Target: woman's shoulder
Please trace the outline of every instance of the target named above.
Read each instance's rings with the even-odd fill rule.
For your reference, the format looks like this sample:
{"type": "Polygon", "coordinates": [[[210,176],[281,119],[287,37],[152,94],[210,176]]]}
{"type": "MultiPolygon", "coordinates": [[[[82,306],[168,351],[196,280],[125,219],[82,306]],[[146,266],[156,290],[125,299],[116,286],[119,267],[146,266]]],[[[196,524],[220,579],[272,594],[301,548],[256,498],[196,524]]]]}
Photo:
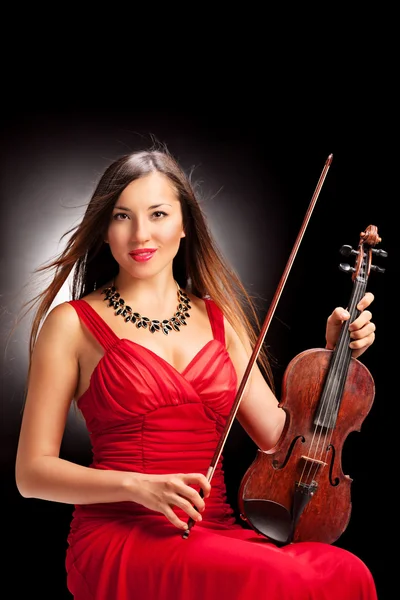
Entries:
{"type": "MultiPolygon", "coordinates": [[[[82,332],[82,323],[78,312],[73,305],[74,300],[70,299],[59,303],[50,309],[43,324],[46,324],[47,327],[57,327],[68,330],[73,334],[78,334],[82,332]]],[[[97,289],[81,297],[78,302],[82,300],[89,304],[96,310],[104,304],[104,295],[102,295],[101,290],[97,289]]],[[[102,286],[103,290],[106,286],[102,286]]]]}
{"type": "Polygon", "coordinates": [[[35,353],[45,356],[47,351],[54,357],[62,354],[65,356],[76,356],[81,342],[82,334],[80,320],[75,310],[66,301],[55,305],[48,312],[40,327],[35,344],[35,353]]]}
{"type": "Polygon", "coordinates": [[[73,340],[78,341],[82,329],[80,319],[78,314],[69,301],[63,301],[49,310],[40,330],[46,332],[55,338],[61,338],[68,341],[70,344],[73,340]]]}

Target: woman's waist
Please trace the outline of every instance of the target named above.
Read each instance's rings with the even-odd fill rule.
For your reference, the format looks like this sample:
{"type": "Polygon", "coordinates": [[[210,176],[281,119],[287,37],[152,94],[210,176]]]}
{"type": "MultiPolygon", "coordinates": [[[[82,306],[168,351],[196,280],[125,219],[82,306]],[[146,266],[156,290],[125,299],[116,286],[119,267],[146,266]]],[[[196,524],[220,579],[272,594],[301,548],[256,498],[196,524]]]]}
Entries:
{"type": "MultiPolygon", "coordinates": [[[[72,517],[71,526],[71,531],[82,529],[82,527],[96,528],[102,524],[111,520],[126,521],[132,526],[138,525],[143,526],[151,522],[155,519],[167,519],[162,513],[152,510],[138,503],[125,501],[125,502],[91,504],[83,505],[75,505],[72,517]]],[[[234,512],[231,506],[225,498],[211,495],[206,500],[206,506],[205,510],[202,514],[203,520],[201,524],[207,525],[232,526],[235,522],[234,512]]],[[[175,506],[173,509],[177,516],[184,521],[188,521],[189,517],[183,510],[175,506]]]]}
{"type": "MultiPolygon", "coordinates": [[[[85,517],[110,516],[119,516],[140,517],[150,515],[159,514],[154,511],[145,507],[141,504],[133,501],[121,501],[115,502],[87,504],[75,505],[74,516],[85,517]]],[[[211,490],[210,494],[205,500],[208,515],[212,516],[212,518],[219,518],[231,513],[232,509],[228,501],[226,487],[222,469],[217,467],[214,472],[213,478],[211,482],[211,490]]],[[[131,470],[137,473],[156,475],[166,475],[169,473],[179,473],[186,472],[182,469],[176,468],[172,468],[165,471],[161,471],[156,469],[148,470],[144,473],[138,469],[123,469],[126,470],[131,470]]],[[[177,507],[174,507],[174,511],[183,519],[186,514],[177,507]]],[[[205,474],[206,471],[205,467],[192,470],[189,472],[199,472],[205,474]]],[[[201,489],[197,486],[194,488],[198,491],[201,489]]]]}
{"type": "MultiPolygon", "coordinates": [[[[120,448],[112,452],[108,452],[94,453],[92,462],[90,468],[105,470],[125,471],[156,475],[162,475],[176,473],[201,473],[206,475],[209,469],[212,459],[212,454],[208,452],[202,453],[198,452],[182,451],[181,453],[172,455],[165,448],[159,452],[150,452],[143,449],[139,451],[120,448]]],[[[223,468],[223,460],[221,457],[214,471],[213,480],[216,484],[220,485],[224,481],[223,468]]]]}

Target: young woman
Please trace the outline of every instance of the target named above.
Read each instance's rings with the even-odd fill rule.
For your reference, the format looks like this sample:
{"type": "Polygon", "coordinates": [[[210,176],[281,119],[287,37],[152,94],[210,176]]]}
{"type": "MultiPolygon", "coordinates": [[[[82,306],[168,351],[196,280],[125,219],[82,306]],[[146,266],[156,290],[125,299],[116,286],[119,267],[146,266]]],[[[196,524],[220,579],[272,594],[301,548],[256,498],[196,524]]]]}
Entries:
{"type": "MultiPolygon", "coordinates": [[[[199,206],[191,181],[167,150],[149,150],[123,156],[108,167],[97,185],[81,223],[77,226],[60,257],[45,267],[56,269],[52,284],[34,300],[38,305],[32,328],[27,392],[16,463],[16,483],[22,496],[75,505],[68,542],[66,564],[68,588],[77,600],[189,600],[219,599],[376,600],[373,576],[359,557],[332,545],[315,542],[294,543],[281,547],[237,523],[227,500],[221,459],[209,483],[206,474],[258,335],[256,313],[246,290],[218,253],[199,206]],[[60,447],[68,413],[74,400],[86,421],[93,449],[93,462],[89,468],[60,458],[60,447]],[[52,301],[73,269],[72,299],[50,309],[52,301]],[[196,524],[186,540],[183,535],[191,518],[196,524]]],[[[258,447],[267,451],[277,443],[285,424],[285,412],[278,406],[267,356],[260,352],[236,416],[258,447]]],[[[368,292],[358,305],[360,316],[350,325],[352,356],[357,358],[374,342],[375,328],[368,308],[374,297],[368,292]]],[[[327,319],[326,334],[327,349],[334,348],[340,329],[350,314],[338,306],[327,319]]]]}

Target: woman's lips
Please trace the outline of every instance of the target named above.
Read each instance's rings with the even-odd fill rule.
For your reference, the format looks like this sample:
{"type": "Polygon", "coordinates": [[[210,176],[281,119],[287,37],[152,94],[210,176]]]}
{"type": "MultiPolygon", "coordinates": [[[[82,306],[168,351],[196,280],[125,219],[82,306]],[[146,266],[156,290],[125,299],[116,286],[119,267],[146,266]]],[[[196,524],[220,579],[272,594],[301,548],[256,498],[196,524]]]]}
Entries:
{"type": "Polygon", "coordinates": [[[140,251],[135,251],[131,253],[130,254],[131,258],[136,261],[139,262],[145,262],[151,259],[155,253],[157,251],[155,250],[138,250],[140,251]]]}

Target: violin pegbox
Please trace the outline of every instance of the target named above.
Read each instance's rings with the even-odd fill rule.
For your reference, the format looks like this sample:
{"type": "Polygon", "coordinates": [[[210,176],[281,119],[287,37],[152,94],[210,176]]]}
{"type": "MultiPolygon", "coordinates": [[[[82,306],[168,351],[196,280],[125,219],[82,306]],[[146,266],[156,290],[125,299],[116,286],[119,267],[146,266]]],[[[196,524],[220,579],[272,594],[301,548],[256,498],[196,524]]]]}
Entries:
{"type": "Polygon", "coordinates": [[[352,273],[352,280],[361,282],[366,285],[369,276],[371,271],[379,273],[384,273],[385,269],[372,263],[372,256],[378,256],[382,258],[386,258],[388,254],[385,250],[375,248],[376,245],[381,242],[381,237],[379,237],[377,227],[373,225],[369,225],[363,232],[361,232],[357,251],[351,245],[343,245],[340,249],[340,253],[346,257],[351,256],[355,256],[355,266],[345,263],[340,263],[339,268],[342,272],[352,273]]]}

